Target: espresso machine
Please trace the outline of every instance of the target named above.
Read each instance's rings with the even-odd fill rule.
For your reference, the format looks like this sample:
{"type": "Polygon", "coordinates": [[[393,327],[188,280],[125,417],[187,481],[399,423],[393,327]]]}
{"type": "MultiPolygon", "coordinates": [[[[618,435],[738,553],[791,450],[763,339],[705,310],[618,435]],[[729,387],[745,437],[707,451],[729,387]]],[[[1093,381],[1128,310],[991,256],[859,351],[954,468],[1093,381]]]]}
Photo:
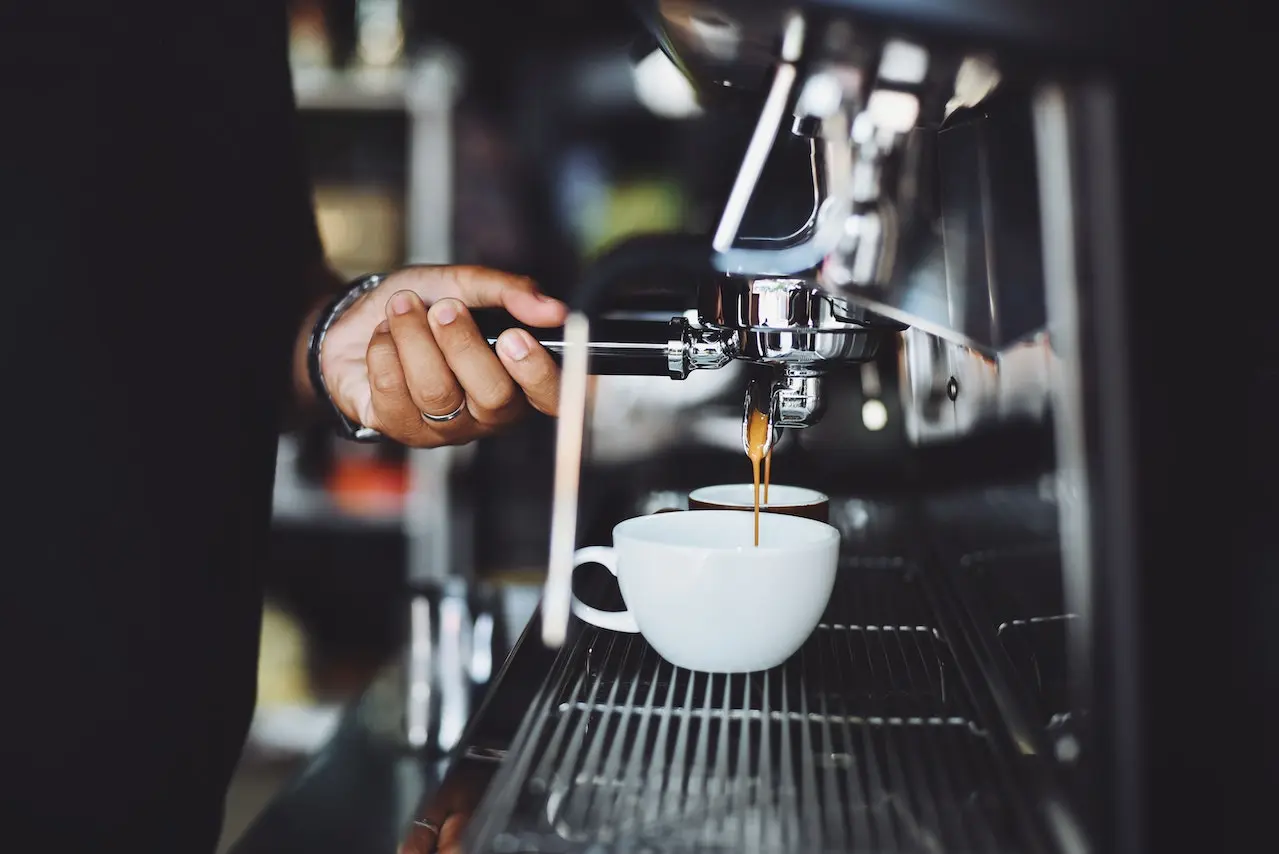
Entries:
{"type": "MultiPolygon", "coordinates": [[[[468,852],[1141,852],[1154,846],[1149,679],[1144,670],[1138,482],[1130,306],[1135,283],[1125,253],[1120,83],[1135,57],[1127,4],[955,2],[653,0],[635,5],[659,46],[694,84],[708,110],[721,98],[752,99],[759,116],[713,234],[634,239],[604,256],[583,276],[564,329],[537,333],[563,364],[550,551],[541,606],[467,728],[441,789],[423,802],[406,846],[428,852],[446,836],[468,852]],[[1050,437],[1051,451],[1029,475],[867,497],[851,482],[828,491],[843,540],[839,579],[822,623],[796,657],[770,672],[728,676],[682,671],[661,660],[640,638],[583,625],[570,612],[592,373],[684,377],[742,362],[750,367],[743,409],[767,412],[775,439],[817,432],[830,408],[831,378],[892,357],[905,438],[912,448],[999,455],[980,440],[1027,423],[1050,437]],[[656,281],[685,300],[679,310],[640,319],[611,311],[633,281],[656,281]],[[782,234],[752,231],[750,212],[779,205],[777,173],[803,204],[782,234]]],[[[599,607],[621,602],[606,582],[593,592],[599,607]]]]}

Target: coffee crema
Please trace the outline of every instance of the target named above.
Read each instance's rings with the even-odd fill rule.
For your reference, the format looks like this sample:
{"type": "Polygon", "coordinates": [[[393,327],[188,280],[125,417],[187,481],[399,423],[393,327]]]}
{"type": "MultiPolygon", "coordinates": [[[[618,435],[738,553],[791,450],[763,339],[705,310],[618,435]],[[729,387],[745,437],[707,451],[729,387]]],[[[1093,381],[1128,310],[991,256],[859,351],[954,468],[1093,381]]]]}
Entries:
{"type": "Polygon", "coordinates": [[[764,504],[768,504],[768,488],[771,478],[771,465],[772,449],[769,436],[770,428],[768,414],[756,409],[751,409],[747,424],[746,437],[747,455],[752,465],[754,492],[754,545],[759,546],[760,489],[761,483],[761,461],[763,465],[764,504]]]}

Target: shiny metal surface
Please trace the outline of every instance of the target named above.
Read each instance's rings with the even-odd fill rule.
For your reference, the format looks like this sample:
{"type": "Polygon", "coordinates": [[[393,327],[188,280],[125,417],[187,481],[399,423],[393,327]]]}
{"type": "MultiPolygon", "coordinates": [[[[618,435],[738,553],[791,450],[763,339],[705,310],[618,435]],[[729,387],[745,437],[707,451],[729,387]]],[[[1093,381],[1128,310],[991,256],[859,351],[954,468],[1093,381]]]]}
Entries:
{"type": "Polygon", "coordinates": [[[964,43],[985,49],[1008,46],[1031,56],[1131,56],[1146,46],[1138,41],[1143,23],[1149,25],[1147,9],[1140,4],[1121,0],[1031,0],[1013,4],[997,0],[744,0],[634,0],[645,19],[677,63],[689,75],[704,99],[740,91],[759,92],[767,87],[770,72],[780,55],[778,32],[787,14],[798,11],[810,22],[809,39],[817,47],[834,40],[838,27],[852,19],[866,29],[925,32],[942,36],[958,34],[964,43]]]}
{"type": "Polygon", "coordinates": [[[699,289],[699,313],[702,324],[719,330],[733,342],[731,350],[734,357],[757,363],[778,366],[803,366],[819,369],[833,362],[855,362],[873,358],[882,340],[900,327],[823,294],[811,280],[796,278],[750,278],[724,277],[699,289]]]}
{"type": "Polygon", "coordinates": [[[738,236],[742,220],[763,171],[783,117],[796,76],[795,62],[799,57],[804,35],[804,22],[802,16],[792,13],[787,15],[782,30],[782,47],[771,85],[754,132],[712,240],[712,248],[723,253],[732,247],[738,236]]]}
{"type": "Polygon", "coordinates": [[[863,40],[848,50],[848,57],[833,60],[813,72],[849,126],[851,132],[827,139],[826,156],[850,165],[843,182],[830,191],[846,198],[848,211],[838,243],[822,260],[818,279],[823,288],[892,318],[965,343],[990,344],[989,336],[969,328],[955,312],[938,216],[928,189],[935,178],[935,138],[954,90],[953,57],[936,57],[921,44],[894,39],[879,44],[863,40]]]}
{"type": "Polygon", "coordinates": [[[673,377],[679,372],[686,374],[694,370],[723,368],[732,361],[734,355],[730,337],[717,330],[689,330],[685,327],[677,345],[673,336],[668,345],[669,374],[673,377]]]}
{"type": "MultiPolygon", "coordinates": [[[[709,330],[692,327],[685,318],[675,317],[665,326],[666,340],[618,340],[607,335],[593,336],[587,345],[588,367],[592,375],[620,374],[638,376],[653,373],[661,367],[671,379],[685,379],[691,371],[720,368],[730,363],[733,355],[731,338],[721,330],[709,330]]],[[[563,358],[565,342],[552,336],[559,330],[530,330],[554,358],[563,358]]]]}
{"type": "MultiPolygon", "coordinates": [[[[716,267],[739,277],[805,276],[827,293],[968,347],[995,351],[1043,326],[1042,299],[1025,302],[1019,293],[1042,291],[1036,257],[1010,265],[1003,263],[999,232],[1006,221],[1035,220],[1034,171],[1014,174],[1002,147],[1006,133],[978,110],[999,87],[1003,79],[996,54],[933,48],[926,41],[884,36],[876,31],[846,28],[803,64],[794,115],[783,120],[775,104],[765,104],[733,192],[758,184],[758,148],[768,147],[787,124],[818,128],[816,150],[824,180],[808,229],[784,239],[742,239],[730,225],[741,220],[732,204],[726,207],[714,245],[716,267]],[[1025,185],[1032,191],[1012,199],[1013,210],[996,210],[991,184],[1025,185]]],[[[1028,124],[1019,143],[1026,150],[1032,143],[1028,124]]],[[[778,78],[790,63],[778,62],[778,78]]],[[[1033,254],[1035,239],[1024,247],[1033,254]]]]}
{"type": "Polygon", "coordinates": [[[849,160],[844,155],[844,139],[848,132],[845,115],[839,111],[838,91],[822,78],[807,81],[801,92],[790,120],[793,132],[819,136],[822,144],[813,144],[813,175],[816,192],[812,210],[804,227],[787,237],[755,236],[744,244],[738,230],[748,202],[755,191],[764,162],[772,150],[783,118],[779,106],[778,92],[789,93],[797,71],[789,60],[777,65],[769,98],[763,108],[711,245],[715,253],[711,262],[723,273],[742,276],[791,276],[811,273],[838,244],[849,210],[847,193],[849,160]]]}
{"type": "MultiPolygon", "coordinates": [[[[673,379],[685,379],[691,371],[724,367],[732,360],[731,337],[725,330],[702,327],[685,316],[657,317],[603,317],[592,322],[590,340],[587,346],[589,372],[597,376],[668,376],[673,379]]],[[[533,327],[518,323],[507,312],[493,309],[478,309],[472,312],[481,333],[492,347],[503,332],[512,327],[522,327],[558,361],[562,361],[565,349],[564,328],[533,327]]]]}
{"type": "MultiPolygon", "coordinates": [[[[1149,733],[1163,724],[1149,716],[1148,680],[1153,660],[1134,616],[1147,628],[1163,619],[1149,616],[1170,596],[1166,588],[1144,587],[1140,579],[1153,565],[1149,541],[1132,537],[1150,511],[1150,485],[1159,475],[1134,478],[1137,461],[1146,455],[1141,436],[1157,443],[1166,426],[1157,416],[1140,429],[1140,359],[1134,359],[1130,317],[1143,309],[1129,291],[1141,278],[1130,279],[1124,232],[1120,98],[1108,85],[1093,83],[1045,83],[1034,95],[1034,136],[1039,169],[1048,311],[1060,359],[1054,406],[1065,602],[1080,618],[1069,623],[1069,656],[1076,693],[1099,713],[1100,740],[1127,747],[1102,758],[1098,778],[1107,781],[1102,811],[1110,814],[1099,823],[1115,850],[1144,850],[1157,833],[1146,801],[1157,788],[1140,771],[1151,760],[1149,733]]],[[[1180,531],[1159,531],[1158,538],[1178,538],[1180,531]]],[[[1168,517],[1158,513],[1159,525],[1166,526],[1168,517]]]]}
{"type": "Polygon", "coordinates": [[[439,642],[435,658],[439,687],[439,719],[436,739],[440,752],[450,752],[456,747],[471,712],[472,681],[470,664],[475,643],[474,632],[474,616],[468,603],[468,586],[459,579],[453,579],[445,588],[438,604],[439,642]]]}
{"type": "Polygon", "coordinates": [[[406,657],[405,716],[405,737],[408,745],[416,749],[424,749],[429,746],[433,723],[432,719],[434,683],[434,671],[433,632],[430,601],[425,595],[416,595],[410,601],[410,638],[406,657]]]}
{"type": "Polygon", "coordinates": [[[811,277],[747,277],[725,276],[702,285],[698,292],[699,321],[705,325],[732,330],[852,333],[881,329],[896,330],[902,328],[902,324],[878,317],[863,308],[831,296],[811,277]]]}
{"type": "Polygon", "coordinates": [[[907,439],[916,446],[958,440],[977,431],[1017,421],[1044,422],[1050,414],[1056,358],[1045,333],[991,355],[912,328],[899,336],[899,383],[907,439]]]}
{"type": "Polygon", "coordinates": [[[786,664],[765,673],[729,676],[694,673],[671,667],[640,639],[583,626],[561,652],[467,831],[466,850],[476,853],[526,850],[544,852],[632,851],[691,852],[1048,851],[1031,792],[1013,783],[1004,749],[934,613],[926,581],[907,559],[865,556],[845,559],[826,617],[804,648],[786,664]]]}
{"type": "Polygon", "coordinates": [[[817,423],[825,412],[826,402],[822,392],[822,377],[817,373],[802,372],[798,369],[788,368],[773,385],[772,398],[775,421],[779,428],[786,427],[804,428],[817,423]]]}

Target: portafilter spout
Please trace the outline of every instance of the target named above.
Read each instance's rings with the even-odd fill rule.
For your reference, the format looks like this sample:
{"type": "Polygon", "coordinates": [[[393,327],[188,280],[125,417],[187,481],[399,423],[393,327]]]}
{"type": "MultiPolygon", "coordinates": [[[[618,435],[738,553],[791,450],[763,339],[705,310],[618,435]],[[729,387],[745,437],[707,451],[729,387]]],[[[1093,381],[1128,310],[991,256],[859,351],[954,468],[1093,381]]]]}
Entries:
{"type": "Polygon", "coordinates": [[[743,451],[750,457],[753,452],[750,431],[752,420],[759,414],[766,418],[767,428],[765,440],[759,452],[766,456],[779,441],[783,427],[801,428],[811,426],[819,421],[826,409],[825,400],[822,394],[821,376],[815,372],[790,369],[770,371],[770,377],[754,376],[748,382],[743,405],[742,441],[743,451]]]}
{"type": "Polygon", "coordinates": [[[752,453],[750,437],[750,427],[753,420],[760,414],[766,420],[767,430],[764,443],[759,453],[766,456],[776,444],[780,437],[780,429],[775,425],[772,382],[760,377],[752,377],[747,384],[743,407],[742,438],[743,452],[750,457],[752,453]]]}

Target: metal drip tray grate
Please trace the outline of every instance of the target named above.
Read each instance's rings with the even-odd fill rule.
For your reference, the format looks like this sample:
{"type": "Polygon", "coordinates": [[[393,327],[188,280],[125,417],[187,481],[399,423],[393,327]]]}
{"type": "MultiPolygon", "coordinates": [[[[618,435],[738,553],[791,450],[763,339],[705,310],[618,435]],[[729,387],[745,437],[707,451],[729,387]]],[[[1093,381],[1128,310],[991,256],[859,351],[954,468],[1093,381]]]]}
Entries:
{"type": "Polygon", "coordinates": [[[924,627],[865,626],[824,623],[802,652],[784,668],[752,677],[700,674],[673,667],[660,659],[639,639],[595,632],[586,654],[586,672],[581,680],[566,687],[556,710],[656,715],[672,713],[706,717],[713,706],[713,717],[735,720],[843,720],[860,725],[943,723],[968,724],[946,697],[948,649],[932,629],[924,627]],[[639,699],[628,704],[610,700],[612,687],[616,686],[639,699]],[[722,691],[735,681],[740,690],[725,696],[722,691]]]}
{"type": "Polygon", "coordinates": [[[1069,678],[1068,645],[1070,632],[1078,616],[1067,612],[1062,585],[1061,556],[1055,544],[985,550],[964,555],[957,565],[964,579],[974,587],[1016,674],[1023,684],[1031,688],[1046,725],[1055,726],[1079,713],[1074,707],[1069,678]]]}
{"type": "Polygon", "coordinates": [[[1070,716],[1072,707],[1067,656],[1068,628],[1075,615],[1067,614],[1008,621],[1000,625],[997,634],[1018,676],[1035,691],[1044,709],[1051,715],[1050,724],[1070,716]]]}
{"type": "Polygon", "coordinates": [[[658,657],[641,638],[585,627],[560,655],[485,803],[472,822],[469,851],[610,852],[912,852],[1025,850],[1020,798],[1009,793],[943,637],[928,623],[926,599],[901,562],[845,566],[822,625],[793,659],[769,672],[732,676],[695,673],[675,668],[658,657]]]}

